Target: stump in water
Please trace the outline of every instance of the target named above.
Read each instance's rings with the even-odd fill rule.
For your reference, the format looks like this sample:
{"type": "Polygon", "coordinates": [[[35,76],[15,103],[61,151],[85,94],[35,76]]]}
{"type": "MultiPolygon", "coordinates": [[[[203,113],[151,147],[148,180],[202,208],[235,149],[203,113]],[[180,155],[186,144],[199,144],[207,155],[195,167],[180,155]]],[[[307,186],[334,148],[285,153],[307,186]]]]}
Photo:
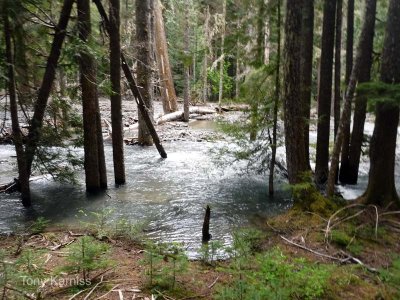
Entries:
{"type": "Polygon", "coordinates": [[[207,204],[206,211],[203,224],[202,235],[202,241],[203,243],[207,243],[211,238],[211,235],[209,231],[210,217],[210,215],[211,211],[209,206],[207,204]]]}

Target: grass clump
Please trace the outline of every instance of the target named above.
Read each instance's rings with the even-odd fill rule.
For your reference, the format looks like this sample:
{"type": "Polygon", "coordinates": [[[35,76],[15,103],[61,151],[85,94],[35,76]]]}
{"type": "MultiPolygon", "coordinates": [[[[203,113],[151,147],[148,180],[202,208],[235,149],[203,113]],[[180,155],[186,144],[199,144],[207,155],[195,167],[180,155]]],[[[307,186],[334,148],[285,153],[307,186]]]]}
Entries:
{"type": "Polygon", "coordinates": [[[249,257],[246,263],[241,264],[241,269],[234,267],[227,270],[230,275],[236,278],[232,283],[219,289],[215,299],[231,300],[236,299],[317,299],[323,296],[328,287],[329,279],[332,275],[335,269],[335,265],[321,265],[309,262],[303,258],[289,259],[278,247],[270,251],[249,257]]]}

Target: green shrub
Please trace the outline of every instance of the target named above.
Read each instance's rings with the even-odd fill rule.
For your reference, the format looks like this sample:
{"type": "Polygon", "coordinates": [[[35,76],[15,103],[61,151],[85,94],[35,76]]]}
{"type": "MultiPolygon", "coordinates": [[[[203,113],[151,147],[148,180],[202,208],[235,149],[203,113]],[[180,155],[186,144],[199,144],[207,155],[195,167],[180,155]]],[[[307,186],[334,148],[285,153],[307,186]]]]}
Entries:
{"type": "Polygon", "coordinates": [[[107,244],[100,242],[89,236],[83,236],[74,243],[68,247],[69,253],[66,259],[67,262],[66,265],[61,268],[62,271],[81,273],[83,278],[86,283],[89,278],[90,272],[97,270],[107,268],[114,263],[108,259],[107,256],[109,250],[109,246],[107,244]]]}
{"type": "Polygon", "coordinates": [[[183,274],[187,269],[188,263],[188,259],[181,245],[176,243],[156,243],[149,241],[146,245],[145,255],[141,262],[145,267],[145,275],[147,275],[149,279],[149,286],[154,287],[158,286],[162,288],[173,289],[175,288],[176,280],[178,274],[183,274]]]}

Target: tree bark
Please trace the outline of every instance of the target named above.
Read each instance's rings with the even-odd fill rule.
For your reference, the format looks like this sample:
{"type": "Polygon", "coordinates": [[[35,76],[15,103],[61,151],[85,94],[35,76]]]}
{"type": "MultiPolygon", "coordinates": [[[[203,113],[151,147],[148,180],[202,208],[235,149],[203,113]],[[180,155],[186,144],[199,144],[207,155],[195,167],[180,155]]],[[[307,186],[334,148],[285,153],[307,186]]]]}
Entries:
{"type": "Polygon", "coordinates": [[[203,90],[202,94],[203,98],[203,102],[206,103],[208,99],[208,56],[209,52],[208,47],[210,43],[209,38],[209,25],[210,17],[209,6],[207,6],[205,23],[204,28],[205,49],[203,64],[203,90]]]}
{"type": "Polygon", "coordinates": [[[302,5],[301,1],[295,0],[287,0],[286,5],[286,9],[284,59],[285,63],[284,67],[283,82],[285,83],[283,92],[284,108],[285,138],[287,168],[288,172],[289,184],[301,183],[303,172],[307,170],[307,163],[305,158],[304,139],[303,129],[304,123],[302,103],[299,97],[301,85],[300,80],[301,34],[302,10],[302,5]]]}
{"type": "Polygon", "coordinates": [[[67,32],[66,31],[72,7],[74,0],[64,0],[60,15],[59,21],[56,27],[50,53],[47,62],[45,71],[42,82],[35,105],[34,114],[31,120],[28,137],[26,145],[26,156],[28,173],[30,176],[31,172],[32,164],[35,154],[41,135],[41,131],[43,123],[44,114],[47,106],[48,100],[52,87],[58,62],[60,55],[62,46],[67,32]]]}
{"type": "Polygon", "coordinates": [[[300,95],[304,110],[304,142],[305,154],[308,168],[311,170],[310,162],[309,145],[310,116],[311,102],[312,74],[313,50],[314,15],[314,0],[303,0],[302,34],[301,39],[302,39],[301,52],[301,93],[300,95]]]}
{"type": "Polygon", "coordinates": [[[315,179],[316,183],[323,184],[326,182],[328,176],[329,150],[330,123],[331,98],[332,94],[333,54],[335,30],[335,16],[336,0],[324,0],[324,11],[321,47],[321,57],[320,74],[318,92],[318,117],[317,140],[315,179]]]}
{"type": "MultiPolygon", "coordinates": [[[[137,76],[140,89],[145,104],[150,114],[153,115],[153,106],[151,94],[151,62],[150,51],[151,47],[150,38],[150,23],[151,17],[150,4],[150,0],[144,0],[140,1],[136,1],[136,29],[137,51],[137,56],[138,60],[137,67],[137,76]]],[[[138,115],[139,122],[138,133],[138,144],[146,146],[151,146],[153,143],[151,136],[144,121],[143,117],[139,110],[138,115]]]]}
{"type": "Polygon", "coordinates": [[[328,196],[332,196],[334,192],[334,186],[337,168],[339,163],[339,158],[344,136],[345,129],[350,122],[351,112],[351,104],[358,80],[363,72],[365,72],[364,66],[367,65],[371,55],[373,41],[376,7],[376,0],[367,0],[364,18],[364,22],[361,33],[355,61],[349,83],[346,91],[344,107],[337,136],[335,142],[334,148],[331,161],[331,167],[328,180],[327,191],[328,196]]]}
{"type": "Polygon", "coordinates": [[[111,95],[111,110],[112,132],[113,159],[114,167],[114,174],[115,184],[118,185],[125,184],[126,180],[125,176],[124,153],[123,128],[122,119],[122,111],[121,88],[121,62],[120,58],[121,54],[120,43],[120,0],[110,0],[109,3],[110,27],[110,31],[109,35],[110,39],[110,77],[112,94],[111,95]]]}
{"type": "Polygon", "coordinates": [[[281,2],[282,1],[278,0],[277,7],[277,40],[277,59],[276,57],[277,62],[275,78],[275,93],[274,97],[273,118],[273,127],[272,148],[269,177],[269,195],[274,195],[274,172],[276,160],[277,138],[277,130],[278,114],[278,110],[280,98],[280,71],[281,49],[281,2]]]}
{"type": "Polygon", "coordinates": [[[224,51],[225,37],[226,17],[226,0],[223,0],[222,20],[221,39],[221,55],[219,75],[220,75],[219,82],[219,87],[218,102],[219,108],[221,108],[223,95],[224,67],[225,55],[224,51]]]}
{"type": "MultiPolygon", "coordinates": [[[[154,142],[159,153],[162,158],[167,158],[167,154],[164,149],[152,122],[152,120],[144,103],[143,98],[138,87],[134,78],[130,70],[122,51],[121,52],[121,66],[125,76],[139,109],[140,110],[154,142]]],[[[100,0],[93,0],[105,24],[106,29],[109,34],[110,31],[110,23],[106,13],[102,4],[100,0]]]]}
{"type": "Polygon", "coordinates": [[[169,61],[168,50],[162,13],[160,0],[154,0],[155,38],[156,54],[159,71],[159,74],[162,88],[161,91],[162,96],[164,113],[168,113],[173,112],[177,110],[177,102],[175,90],[169,61]]]}
{"type": "Polygon", "coordinates": [[[189,115],[190,93],[190,74],[189,70],[190,68],[186,58],[189,54],[190,39],[189,38],[189,8],[188,10],[190,3],[186,0],[185,7],[184,41],[184,54],[185,58],[184,65],[184,121],[187,122],[189,121],[189,115]]]}
{"type": "MultiPolygon", "coordinates": [[[[354,33],[354,0],[348,0],[347,17],[347,26],[346,33],[347,31],[346,46],[346,62],[345,83],[348,87],[353,66],[353,55],[354,33]]],[[[350,142],[350,122],[344,129],[343,143],[342,148],[341,161],[339,175],[339,181],[343,183],[347,183],[348,179],[349,152],[350,142]]]]}
{"type": "Polygon", "coordinates": [[[96,98],[96,118],[97,132],[98,154],[99,168],[99,172],[100,188],[104,190],[106,190],[108,187],[107,173],[106,166],[105,158],[103,137],[102,130],[102,126],[101,115],[99,106],[98,95],[96,98]]]}
{"type": "Polygon", "coordinates": [[[3,26],[5,42],[5,55],[8,68],[7,72],[8,80],[7,79],[10,102],[10,110],[12,125],[12,134],[16,152],[19,178],[18,179],[19,187],[21,194],[21,198],[23,206],[27,207],[31,205],[31,200],[29,179],[29,175],[26,164],[25,151],[23,145],[23,137],[20,129],[18,115],[18,107],[16,93],[14,61],[14,57],[12,51],[12,34],[9,22],[8,13],[9,9],[8,4],[8,0],[4,0],[3,5],[3,11],[2,15],[3,19],[3,26]]]}
{"type": "MultiPolygon", "coordinates": [[[[82,96],[83,125],[84,129],[84,163],[86,183],[86,191],[90,193],[96,193],[101,189],[100,184],[99,159],[97,133],[97,98],[96,75],[95,62],[93,56],[86,50],[84,49],[79,52],[80,77],[80,81],[82,96]]],[[[79,37],[84,44],[88,44],[91,37],[90,4],[89,0],[78,0],[78,25],[79,37]]]]}
{"type": "Polygon", "coordinates": [[[336,14],[335,37],[335,53],[334,76],[334,136],[336,139],[340,118],[340,113],[341,91],[341,54],[342,32],[342,12],[343,0],[337,0],[336,7],[336,14]]]}
{"type": "MultiPolygon", "coordinates": [[[[367,97],[363,96],[357,96],[355,100],[353,127],[350,141],[348,165],[346,183],[351,184],[356,184],[358,179],[358,175],[362,144],[364,136],[364,129],[367,106],[367,97]]],[[[367,53],[364,61],[361,66],[358,82],[361,83],[367,82],[371,80],[371,70],[373,62],[373,46],[375,27],[375,23],[371,19],[369,26],[370,26],[369,33],[367,40],[364,46],[367,53]]],[[[373,1],[375,2],[370,4],[371,14],[376,15],[376,0],[373,1]]]]}
{"type": "MultiPolygon", "coordinates": [[[[375,126],[371,141],[370,150],[370,168],[368,186],[366,191],[360,200],[364,203],[378,205],[385,207],[393,203],[392,209],[395,207],[400,208],[400,201],[395,186],[395,178],[394,174],[395,168],[395,158],[397,131],[399,120],[399,106],[383,102],[376,105],[376,115],[375,126]]],[[[397,0],[391,0],[389,6],[383,52],[381,58],[380,78],[382,82],[389,84],[400,84],[400,56],[397,54],[400,47],[400,2],[397,0]]]]}

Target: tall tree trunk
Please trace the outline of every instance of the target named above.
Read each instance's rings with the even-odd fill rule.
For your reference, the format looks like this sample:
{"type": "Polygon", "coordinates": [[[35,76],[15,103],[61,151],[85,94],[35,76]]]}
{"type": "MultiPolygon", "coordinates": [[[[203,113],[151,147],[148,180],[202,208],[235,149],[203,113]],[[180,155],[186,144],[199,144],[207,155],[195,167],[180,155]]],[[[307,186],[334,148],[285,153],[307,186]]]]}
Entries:
{"type": "Polygon", "coordinates": [[[223,0],[222,20],[221,37],[221,55],[219,75],[220,75],[219,82],[219,91],[218,98],[219,112],[221,112],[221,106],[223,95],[223,91],[224,71],[225,54],[224,52],[225,36],[226,16],[226,0],[223,0]]]}
{"type": "Polygon", "coordinates": [[[325,183],[328,177],[329,149],[330,125],[330,114],[331,106],[332,88],[333,54],[335,30],[335,16],[336,0],[324,0],[323,19],[323,23],[321,47],[321,57],[320,74],[318,92],[318,116],[317,139],[315,178],[316,183],[321,184],[325,183]]]}
{"type": "MultiPolygon", "coordinates": [[[[144,0],[142,1],[136,1],[136,29],[137,51],[138,62],[137,67],[137,74],[138,82],[143,99],[148,111],[152,115],[153,113],[153,106],[151,94],[151,78],[152,80],[150,49],[151,49],[150,34],[150,23],[151,17],[150,4],[150,0],[144,0]]],[[[139,116],[138,139],[139,144],[147,146],[151,146],[153,143],[151,136],[144,121],[143,117],[139,110],[138,114],[139,116]]]]}
{"type": "MultiPolygon", "coordinates": [[[[356,184],[358,179],[358,175],[362,144],[364,136],[364,128],[367,106],[367,97],[363,95],[364,96],[357,96],[355,100],[353,127],[350,142],[348,166],[346,183],[351,184],[356,184]]],[[[373,62],[373,46],[375,27],[375,22],[371,21],[369,25],[371,26],[369,32],[368,41],[365,45],[366,50],[368,53],[364,62],[361,66],[359,78],[358,79],[359,83],[367,82],[371,80],[371,70],[373,62]]],[[[376,0],[375,0],[370,9],[374,11],[370,13],[375,15],[376,11],[376,0]]]]}
{"type": "Polygon", "coordinates": [[[121,88],[121,63],[120,56],[121,58],[120,37],[120,0],[110,0],[109,3],[110,27],[110,77],[112,94],[111,95],[111,110],[112,132],[113,158],[115,184],[119,185],[121,184],[125,184],[126,180],[125,176],[124,153],[123,128],[122,119],[122,111],[121,88]]]}
{"type": "Polygon", "coordinates": [[[204,50],[203,71],[203,90],[202,92],[203,102],[206,103],[208,99],[208,56],[209,52],[208,47],[210,42],[209,39],[209,25],[210,17],[209,6],[207,6],[206,13],[204,29],[205,48],[204,50]]]}
{"type": "MultiPolygon", "coordinates": [[[[399,106],[384,102],[376,105],[376,115],[375,126],[371,141],[370,150],[370,168],[368,186],[366,191],[361,199],[363,203],[379,205],[384,207],[393,202],[393,207],[400,208],[400,201],[395,186],[395,178],[394,174],[395,168],[395,164],[397,129],[399,121],[399,106]]],[[[400,1],[396,0],[390,0],[384,45],[381,60],[380,78],[382,82],[389,84],[400,84],[400,57],[398,52],[400,48],[400,1]]]]}
{"type": "Polygon", "coordinates": [[[283,94],[284,106],[285,139],[286,149],[286,157],[289,181],[290,185],[302,181],[302,173],[307,170],[307,163],[305,157],[304,140],[303,129],[304,123],[302,103],[299,97],[301,87],[300,68],[301,44],[302,2],[297,0],[287,0],[286,5],[284,60],[285,61],[283,78],[284,86],[283,94]]]}
{"type": "Polygon", "coordinates": [[[72,7],[74,0],[64,0],[60,15],[59,21],[55,29],[55,32],[52,44],[41,86],[39,90],[37,101],[35,102],[34,114],[31,120],[28,137],[26,145],[26,157],[28,174],[30,174],[33,160],[41,135],[41,131],[45,112],[55,76],[55,74],[62,47],[67,31],[66,31],[72,7]]]}
{"type": "MultiPolygon", "coordinates": [[[[86,50],[84,49],[79,52],[80,76],[80,82],[82,94],[83,128],[84,126],[84,163],[86,183],[86,188],[87,192],[93,193],[97,192],[101,189],[100,184],[99,162],[97,134],[97,102],[96,71],[94,57],[86,50]]],[[[79,37],[83,43],[88,44],[91,37],[90,4],[89,0],[78,0],[78,23],[79,37]]]]}
{"type": "Polygon", "coordinates": [[[177,111],[177,99],[174,86],[171,69],[169,61],[168,50],[163,19],[160,0],[155,0],[154,5],[155,31],[155,37],[156,53],[162,89],[161,90],[162,97],[163,101],[163,105],[164,113],[169,113],[177,111]]]}
{"type": "MultiPolygon", "coordinates": [[[[346,62],[345,83],[348,87],[353,66],[353,55],[354,33],[354,0],[348,0],[347,15],[347,27],[346,31],[347,35],[346,40],[346,62]]],[[[349,152],[350,142],[350,123],[348,123],[344,129],[343,143],[342,148],[341,161],[339,175],[339,181],[343,183],[347,183],[348,179],[349,152]]]]}
{"type": "Polygon", "coordinates": [[[348,86],[346,91],[344,107],[337,136],[335,142],[334,148],[331,161],[331,167],[328,180],[327,191],[328,196],[332,196],[334,192],[334,185],[336,177],[337,168],[339,163],[339,158],[344,136],[345,129],[350,122],[351,114],[351,104],[357,83],[362,75],[363,76],[362,72],[366,72],[365,67],[371,59],[372,48],[375,24],[376,0],[367,0],[365,13],[364,17],[364,21],[359,42],[355,61],[348,86]]]}
{"type": "MultiPolygon", "coordinates": [[[[150,116],[146,107],[142,96],[134,78],[130,70],[124,55],[121,50],[121,66],[132,93],[137,104],[138,108],[141,112],[144,119],[147,127],[151,135],[157,149],[159,153],[162,158],[167,158],[167,154],[164,149],[152,122],[151,116],[150,116]]],[[[108,33],[111,31],[110,22],[105,11],[104,7],[101,2],[101,0],[93,0],[105,25],[105,27],[108,33]]]]}
{"type": "Polygon", "coordinates": [[[31,200],[29,180],[29,174],[27,170],[25,151],[23,146],[22,133],[20,129],[18,115],[18,106],[17,102],[15,81],[14,58],[12,51],[12,34],[9,22],[8,13],[9,9],[8,4],[8,0],[4,0],[3,5],[2,18],[3,16],[3,24],[5,43],[5,51],[6,61],[8,68],[7,77],[8,89],[10,100],[10,110],[12,125],[12,134],[17,156],[17,162],[19,178],[18,177],[19,188],[21,192],[21,197],[23,206],[27,207],[31,205],[31,200]]]}
{"type": "Polygon", "coordinates": [[[342,32],[342,12],[343,0],[337,0],[336,6],[336,10],[335,43],[335,53],[334,76],[334,136],[336,139],[340,118],[340,113],[341,91],[341,54],[342,32]]]}
{"type": "Polygon", "coordinates": [[[314,15],[314,0],[303,0],[302,34],[301,37],[302,42],[301,47],[301,93],[300,95],[304,110],[304,142],[305,154],[308,168],[311,170],[310,162],[309,145],[310,116],[311,102],[312,74],[313,50],[314,15]]]}
{"type": "Polygon", "coordinates": [[[277,40],[277,59],[276,57],[277,62],[275,78],[275,93],[274,97],[273,118],[273,133],[272,150],[270,166],[269,179],[269,195],[274,195],[274,172],[276,160],[277,138],[277,129],[278,113],[278,109],[280,98],[280,71],[281,49],[281,2],[282,1],[278,0],[277,7],[277,40]]]}
{"type": "MultiPolygon", "coordinates": [[[[188,63],[188,61],[185,57],[184,66],[184,118],[183,118],[185,122],[189,122],[189,114],[190,94],[190,75],[189,71],[190,67],[188,63]]],[[[189,36],[189,9],[190,1],[186,0],[185,6],[185,10],[184,33],[184,56],[188,58],[189,52],[189,46],[190,41],[189,36]]]]}

